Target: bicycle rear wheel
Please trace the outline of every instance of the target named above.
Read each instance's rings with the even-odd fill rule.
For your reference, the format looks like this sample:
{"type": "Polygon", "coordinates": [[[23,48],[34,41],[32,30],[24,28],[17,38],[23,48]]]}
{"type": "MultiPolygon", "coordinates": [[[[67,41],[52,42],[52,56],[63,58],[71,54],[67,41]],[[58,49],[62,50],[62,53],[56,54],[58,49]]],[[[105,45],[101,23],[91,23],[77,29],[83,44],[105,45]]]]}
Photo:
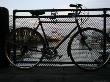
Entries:
{"type": "Polygon", "coordinates": [[[106,34],[105,40],[104,37],[104,32],[95,28],[88,28],[90,27],[82,29],[83,38],[81,35],[79,31],[74,34],[71,38],[68,45],[68,54],[70,57],[73,63],[75,63],[75,65],[84,70],[90,71],[94,71],[104,67],[109,60],[110,48],[110,40],[108,36],[106,34]],[[106,50],[104,47],[104,40],[106,43],[106,50]]]}
{"type": "Polygon", "coordinates": [[[30,28],[18,28],[11,33],[9,38],[7,42],[7,46],[8,46],[6,50],[7,50],[6,52],[6,56],[10,63],[14,66],[18,68],[27,69],[31,68],[37,65],[38,65],[41,60],[42,56],[42,50],[44,47],[44,42],[43,38],[40,33],[30,28]]]}

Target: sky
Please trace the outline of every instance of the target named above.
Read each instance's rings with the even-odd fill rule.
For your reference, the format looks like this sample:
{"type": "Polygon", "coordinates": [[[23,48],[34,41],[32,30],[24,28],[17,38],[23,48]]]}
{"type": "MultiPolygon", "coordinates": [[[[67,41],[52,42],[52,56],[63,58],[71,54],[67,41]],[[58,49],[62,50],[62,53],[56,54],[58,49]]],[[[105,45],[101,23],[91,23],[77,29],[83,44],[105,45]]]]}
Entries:
{"type": "Polygon", "coordinates": [[[87,7],[88,8],[110,8],[110,0],[0,0],[0,6],[2,7],[6,7],[9,11],[11,15],[13,11],[13,10],[17,9],[20,10],[24,10],[27,9],[25,10],[36,9],[45,9],[60,8],[69,8],[69,4],[73,4],[80,3],[87,7]]]}
{"type": "MultiPolygon", "coordinates": [[[[69,8],[69,4],[74,4],[78,3],[82,4],[87,8],[110,8],[110,0],[0,0],[0,5],[1,7],[5,7],[9,10],[9,14],[12,15],[13,15],[13,10],[17,9],[20,10],[26,10],[41,9],[51,9],[55,8],[55,9],[59,8],[59,9],[63,8],[61,9],[69,8]]],[[[27,22],[30,22],[28,23],[30,26],[34,23],[36,22],[33,22],[32,24],[32,20],[27,22]]],[[[93,23],[95,24],[91,24],[94,25],[95,28],[96,21],[93,23]]],[[[21,27],[21,23],[17,23],[18,25],[18,26],[20,25],[21,27]]],[[[100,26],[98,27],[102,28],[100,26]]],[[[26,21],[25,19],[24,21],[26,21]]],[[[21,22],[23,22],[22,20],[21,22]]],[[[98,24],[100,25],[102,24],[98,24]]],[[[110,28],[109,26],[108,28],[110,28]]],[[[64,34],[66,34],[65,32],[64,34]]]]}

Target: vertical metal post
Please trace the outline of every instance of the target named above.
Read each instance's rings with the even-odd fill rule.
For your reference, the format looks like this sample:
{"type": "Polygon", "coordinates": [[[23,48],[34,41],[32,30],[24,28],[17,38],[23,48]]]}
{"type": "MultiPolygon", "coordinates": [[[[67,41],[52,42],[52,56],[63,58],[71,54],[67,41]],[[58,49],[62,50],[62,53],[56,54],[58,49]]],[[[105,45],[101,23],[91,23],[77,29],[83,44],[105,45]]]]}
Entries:
{"type": "MultiPolygon", "coordinates": [[[[16,26],[16,24],[14,23],[16,23],[15,20],[16,22],[16,17],[15,19],[16,12],[14,10],[13,12],[13,27],[12,31],[14,31],[16,26]]],[[[16,63],[16,47],[13,43],[12,45],[14,45],[13,48],[14,55],[13,58],[14,63],[16,63]]],[[[14,33],[13,40],[15,44],[16,41],[16,35],[14,33]]]]}
{"type": "Polygon", "coordinates": [[[104,19],[104,27],[103,28],[104,34],[103,39],[104,37],[104,42],[103,45],[104,43],[103,48],[103,54],[104,52],[103,57],[104,62],[106,59],[106,16],[107,18],[106,14],[107,10],[105,8],[103,12],[104,14],[103,13],[104,19]]]}
{"type": "Polygon", "coordinates": [[[15,16],[16,12],[14,10],[13,12],[13,30],[15,30],[15,16]]]}

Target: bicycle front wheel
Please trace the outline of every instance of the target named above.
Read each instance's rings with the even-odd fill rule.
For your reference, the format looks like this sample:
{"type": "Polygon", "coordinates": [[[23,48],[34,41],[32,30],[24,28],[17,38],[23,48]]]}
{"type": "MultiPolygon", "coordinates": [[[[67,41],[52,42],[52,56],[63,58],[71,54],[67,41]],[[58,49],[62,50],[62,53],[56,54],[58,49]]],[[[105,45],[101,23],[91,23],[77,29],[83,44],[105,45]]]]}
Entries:
{"type": "Polygon", "coordinates": [[[11,64],[12,65],[18,68],[27,69],[31,68],[37,65],[38,65],[41,60],[42,56],[42,50],[44,46],[43,38],[40,33],[30,28],[18,28],[11,33],[9,38],[7,42],[7,49],[6,49],[7,51],[6,56],[11,64]]]}
{"type": "Polygon", "coordinates": [[[75,63],[75,65],[84,70],[90,71],[94,71],[104,67],[107,62],[108,62],[109,58],[110,48],[109,50],[110,46],[110,40],[108,36],[106,34],[104,37],[104,32],[95,28],[88,28],[90,27],[82,29],[82,33],[81,31],[76,32],[71,38],[68,45],[68,53],[73,63],[75,63]],[[104,46],[105,44],[105,48],[104,46]]]}

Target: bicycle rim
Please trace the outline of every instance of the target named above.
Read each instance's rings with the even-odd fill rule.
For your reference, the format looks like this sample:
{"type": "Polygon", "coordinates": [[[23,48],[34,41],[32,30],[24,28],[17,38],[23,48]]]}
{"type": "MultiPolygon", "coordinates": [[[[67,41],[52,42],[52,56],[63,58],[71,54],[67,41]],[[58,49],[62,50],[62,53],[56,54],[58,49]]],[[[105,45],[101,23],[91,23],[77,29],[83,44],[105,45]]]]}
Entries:
{"type": "Polygon", "coordinates": [[[25,69],[27,69],[35,67],[37,65],[38,65],[42,58],[42,50],[44,46],[44,42],[42,41],[44,41],[42,37],[39,32],[35,31],[30,28],[19,28],[17,29],[11,33],[9,38],[7,42],[7,49],[6,54],[7,58],[11,64],[12,65],[18,68],[25,69]]]}
{"type": "Polygon", "coordinates": [[[82,29],[82,33],[85,37],[85,41],[87,45],[85,45],[85,44],[82,40],[81,42],[81,37],[80,32],[77,32],[77,33],[73,35],[69,43],[68,48],[68,53],[73,63],[75,63],[75,65],[84,70],[89,71],[94,71],[104,67],[109,60],[110,46],[110,41],[108,36],[106,34],[106,52],[105,50],[103,44],[104,46],[104,35],[103,31],[99,30],[95,28],[88,28],[90,27],[82,29]]]}

